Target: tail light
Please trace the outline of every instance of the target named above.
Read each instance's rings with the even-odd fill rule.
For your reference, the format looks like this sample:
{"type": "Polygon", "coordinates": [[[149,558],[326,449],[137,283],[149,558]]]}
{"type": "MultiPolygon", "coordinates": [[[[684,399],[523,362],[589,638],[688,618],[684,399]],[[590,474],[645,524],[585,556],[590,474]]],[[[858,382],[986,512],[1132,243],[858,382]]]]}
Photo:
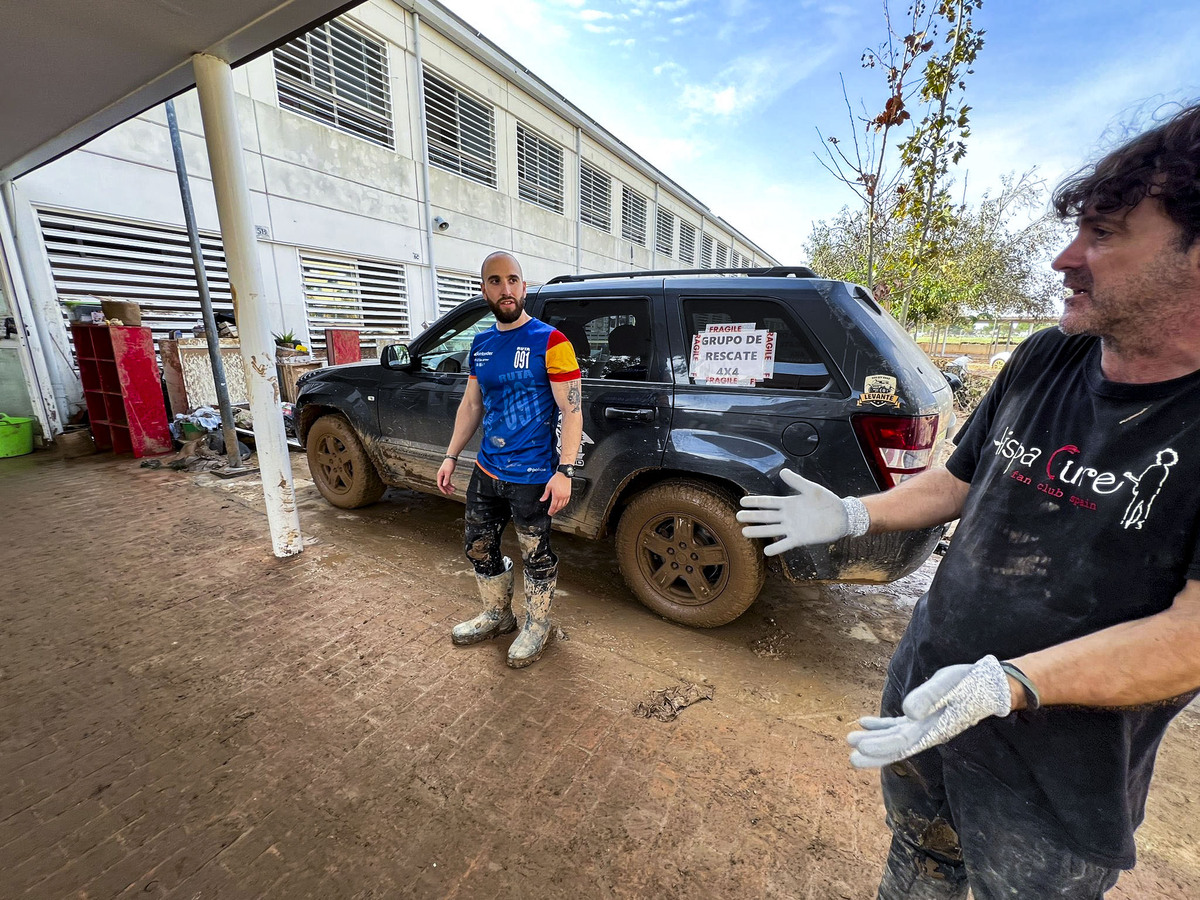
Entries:
{"type": "Polygon", "coordinates": [[[937,442],[939,415],[912,417],[869,415],[852,416],[852,424],[865,454],[873,465],[877,481],[886,490],[932,466],[937,442]]]}

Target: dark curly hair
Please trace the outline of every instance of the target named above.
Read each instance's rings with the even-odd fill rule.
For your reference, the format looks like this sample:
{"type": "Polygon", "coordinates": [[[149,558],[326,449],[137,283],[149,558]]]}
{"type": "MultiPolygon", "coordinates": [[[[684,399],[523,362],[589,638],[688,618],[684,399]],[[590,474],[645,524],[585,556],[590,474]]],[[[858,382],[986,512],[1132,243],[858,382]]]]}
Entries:
{"type": "Polygon", "coordinates": [[[1075,218],[1089,210],[1107,214],[1134,207],[1145,197],[1153,195],[1161,201],[1165,213],[1181,230],[1180,249],[1190,248],[1200,234],[1200,102],[1185,108],[1161,125],[1140,135],[1107,155],[1094,165],[1083,169],[1067,179],[1055,190],[1052,201],[1057,214],[1064,219],[1075,218]]]}

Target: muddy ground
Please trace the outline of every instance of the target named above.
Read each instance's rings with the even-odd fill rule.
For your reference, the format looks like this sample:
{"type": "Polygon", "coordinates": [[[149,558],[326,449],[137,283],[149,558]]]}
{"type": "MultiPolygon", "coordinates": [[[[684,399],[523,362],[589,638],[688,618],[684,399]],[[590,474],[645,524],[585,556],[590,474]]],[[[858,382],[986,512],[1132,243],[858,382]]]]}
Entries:
{"type": "MultiPolygon", "coordinates": [[[[373,507],[349,512],[327,506],[308,480],[303,457],[293,453],[305,553],[289,561],[272,558],[258,481],[140,468],[136,461],[103,455],[64,462],[38,454],[0,463],[6,569],[0,621],[0,898],[308,898],[568,898],[871,899],[888,842],[876,776],[850,768],[844,736],[859,715],[874,711],[887,660],[937,562],[890,587],[799,587],[771,579],[758,602],[733,624],[704,631],[675,626],[638,605],[616,571],[612,544],[555,535],[561,570],[555,616],[562,633],[533,668],[514,672],[503,661],[509,639],[456,649],[448,641],[449,626],[473,613],[475,581],[461,549],[462,505],[436,497],[395,490],[373,507]],[[634,715],[657,692],[692,684],[713,693],[666,722],[634,715]]],[[[1109,896],[1190,900],[1200,896],[1197,807],[1200,796],[1200,713],[1189,709],[1166,736],[1140,841],[1140,863],[1109,896]]]]}
{"type": "MultiPolygon", "coordinates": [[[[858,715],[874,712],[890,653],[905,629],[912,607],[936,571],[937,555],[912,575],[887,586],[797,586],[772,575],[757,603],[737,621],[717,629],[697,630],[673,625],[638,605],[618,574],[612,541],[590,541],[555,533],[555,548],[561,558],[557,619],[568,639],[553,652],[584,655],[590,678],[611,683],[622,678],[623,660],[662,674],[661,686],[690,682],[713,687],[716,700],[687,708],[681,714],[704,740],[720,741],[723,759],[746,759],[744,771],[712,787],[735,802],[708,807],[705,827],[728,835],[730,865],[756,866],[753,848],[765,837],[749,826],[746,810],[761,796],[762,819],[774,822],[768,859],[789,858],[791,873],[770,896],[872,897],[888,839],[875,775],[852,770],[843,739],[858,715]],[[811,740],[795,742],[784,770],[803,787],[786,793],[793,808],[782,808],[754,761],[783,725],[796,727],[811,740]]],[[[1163,743],[1144,825],[1138,831],[1139,867],[1123,876],[1110,898],[1200,898],[1200,702],[1178,718],[1163,743]]],[[[359,511],[337,511],[325,504],[308,480],[304,460],[295,453],[302,520],[327,550],[346,540],[366,554],[399,554],[418,576],[434,580],[469,572],[461,558],[462,505],[415,492],[390,490],[382,503],[359,511]]],[[[576,848],[576,863],[613,852],[614,847],[596,841],[576,848]]],[[[584,864],[577,887],[581,896],[599,896],[588,882],[584,864]]],[[[689,896],[684,875],[670,895],[689,896]]],[[[509,529],[509,554],[519,554],[509,529]]],[[[245,491],[227,482],[217,490],[245,491]]]]}

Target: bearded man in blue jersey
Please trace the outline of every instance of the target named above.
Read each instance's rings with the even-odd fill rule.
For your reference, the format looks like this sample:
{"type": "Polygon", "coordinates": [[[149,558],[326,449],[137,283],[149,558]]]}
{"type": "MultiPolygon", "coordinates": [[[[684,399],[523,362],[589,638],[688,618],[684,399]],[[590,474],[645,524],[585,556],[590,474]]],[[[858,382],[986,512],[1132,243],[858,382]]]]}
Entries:
{"type": "Polygon", "coordinates": [[[469,380],[457,413],[453,433],[437,477],[439,489],[448,496],[453,490],[451,479],[460,453],[482,423],[482,441],[467,492],[465,548],[476,574],[484,610],[477,616],[452,628],[452,642],[460,645],[473,644],[517,629],[511,604],[514,584],[513,562],[501,552],[501,535],[510,520],[514,523],[522,554],[526,613],[522,629],[508,651],[508,666],[527,667],[539,658],[547,645],[558,560],[550,545],[551,517],[565,507],[571,498],[573,469],[582,436],[581,375],[572,345],[562,333],[532,317],[525,311],[526,285],[519,262],[508,252],[497,251],[485,258],[481,272],[483,293],[495,318],[495,326],[475,336],[469,356],[469,380]],[[561,451],[555,448],[556,425],[561,414],[561,451]]]}

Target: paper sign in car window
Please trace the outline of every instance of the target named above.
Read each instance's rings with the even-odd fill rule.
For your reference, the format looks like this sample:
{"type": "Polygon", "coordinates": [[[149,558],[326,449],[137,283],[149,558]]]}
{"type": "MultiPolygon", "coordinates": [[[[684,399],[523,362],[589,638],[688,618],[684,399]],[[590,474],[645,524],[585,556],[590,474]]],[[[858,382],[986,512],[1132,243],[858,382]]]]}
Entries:
{"type": "Polygon", "coordinates": [[[690,375],[696,382],[711,385],[753,385],[766,378],[772,377],[776,334],[764,329],[757,329],[753,323],[723,323],[708,325],[705,330],[694,335],[690,363],[690,375]]]}

